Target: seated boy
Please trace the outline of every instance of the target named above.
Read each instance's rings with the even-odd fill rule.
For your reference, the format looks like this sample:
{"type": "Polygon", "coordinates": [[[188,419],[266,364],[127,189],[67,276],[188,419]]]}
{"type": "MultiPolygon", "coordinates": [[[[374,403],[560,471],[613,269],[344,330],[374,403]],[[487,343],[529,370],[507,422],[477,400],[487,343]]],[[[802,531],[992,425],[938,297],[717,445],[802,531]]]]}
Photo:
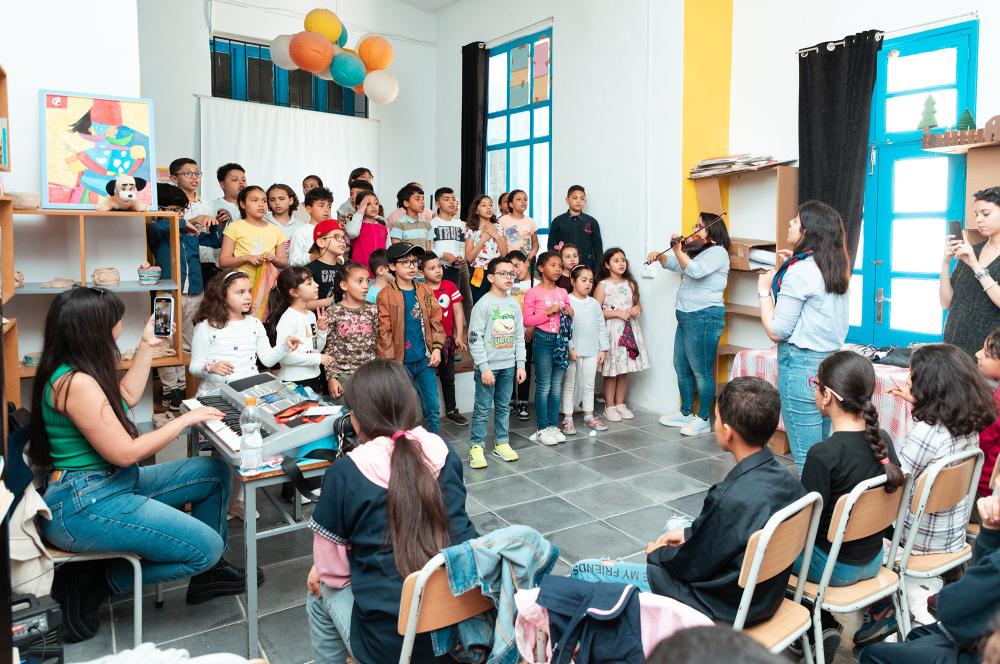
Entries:
{"type": "MultiPolygon", "coordinates": [[[[647,546],[647,564],[619,563],[608,565],[592,560],[578,562],[573,569],[573,577],[633,583],[640,588],[681,601],[717,621],[732,623],[735,619],[743,590],[738,583],[745,550],[751,535],[762,527],[774,513],[801,498],[806,492],[795,475],[775,459],[766,445],[779,423],[780,399],[776,389],[764,380],[753,377],[738,377],[727,383],[718,398],[716,408],[715,435],[720,448],[730,453],[737,463],[724,480],[709,490],[700,514],[688,528],[668,531],[647,546]]],[[[770,618],[782,603],[791,568],[757,585],[746,621],[748,627],[770,618]]]]}

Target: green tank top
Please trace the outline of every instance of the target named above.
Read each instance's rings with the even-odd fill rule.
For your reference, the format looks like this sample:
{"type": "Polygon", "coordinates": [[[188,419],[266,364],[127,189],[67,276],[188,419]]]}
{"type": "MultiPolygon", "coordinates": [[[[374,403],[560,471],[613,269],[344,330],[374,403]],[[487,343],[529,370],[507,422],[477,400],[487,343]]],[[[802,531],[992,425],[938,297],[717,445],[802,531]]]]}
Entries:
{"type": "Polygon", "coordinates": [[[52,385],[59,379],[71,371],[71,366],[63,364],[51,376],[44,390],[42,404],[42,418],[49,438],[53,468],[57,470],[89,470],[105,468],[111,466],[91,445],[69,417],[57,411],[53,403],[52,385]]]}

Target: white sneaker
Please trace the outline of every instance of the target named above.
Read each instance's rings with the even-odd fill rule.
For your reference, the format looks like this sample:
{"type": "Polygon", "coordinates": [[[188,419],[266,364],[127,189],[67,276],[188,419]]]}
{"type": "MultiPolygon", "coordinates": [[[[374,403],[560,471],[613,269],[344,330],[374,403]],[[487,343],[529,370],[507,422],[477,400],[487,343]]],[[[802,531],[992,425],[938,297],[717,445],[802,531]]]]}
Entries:
{"type": "Polygon", "coordinates": [[[553,426],[547,428],[546,431],[554,439],[559,443],[565,442],[567,440],[565,436],[557,427],[553,426]]]}
{"type": "Polygon", "coordinates": [[[618,414],[619,413],[623,419],[633,419],[634,415],[623,403],[617,407],[618,414]]]}
{"type": "Polygon", "coordinates": [[[529,437],[529,440],[548,446],[557,445],[559,441],[550,434],[548,429],[546,429],[537,431],[529,437]]]}
{"type": "Polygon", "coordinates": [[[620,415],[616,406],[607,406],[605,410],[605,419],[612,422],[619,422],[622,420],[622,416],[620,415]]]}
{"type": "Polygon", "coordinates": [[[659,423],[664,426],[670,427],[681,428],[690,423],[692,416],[685,416],[680,411],[671,415],[663,415],[659,417],[659,423]]]}
{"type": "Polygon", "coordinates": [[[703,420],[696,415],[692,415],[688,424],[681,428],[681,434],[687,436],[695,436],[707,433],[711,431],[711,428],[708,421],[703,420]]]}

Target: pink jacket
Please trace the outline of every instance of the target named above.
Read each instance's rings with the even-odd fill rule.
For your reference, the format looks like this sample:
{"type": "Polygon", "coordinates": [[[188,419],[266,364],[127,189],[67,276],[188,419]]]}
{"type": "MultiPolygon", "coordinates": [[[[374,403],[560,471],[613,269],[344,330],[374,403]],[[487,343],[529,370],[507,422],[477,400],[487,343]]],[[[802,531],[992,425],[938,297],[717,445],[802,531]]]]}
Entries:
{"type": "Polygon", "coordinates": [[[548,289],[540,285],[528,289],[524,296],[523,313],[523,323],[525,327],[534,327],[547,332],[558,333],[559,329],[560,313],[550,314],[545,313],[548,307],[558,302],[566,306],[570,306],[567,292],[563,289],[558,287],[548,289]]]}

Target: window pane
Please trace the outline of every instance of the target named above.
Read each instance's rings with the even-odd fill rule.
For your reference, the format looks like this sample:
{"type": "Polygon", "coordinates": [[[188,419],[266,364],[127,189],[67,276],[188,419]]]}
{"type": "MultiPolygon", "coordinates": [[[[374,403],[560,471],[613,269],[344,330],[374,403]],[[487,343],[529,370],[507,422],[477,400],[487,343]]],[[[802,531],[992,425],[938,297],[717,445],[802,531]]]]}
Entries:
{"type": "Polygon", "coordinates": [[[934,126],[946,128],[954,126],[956,122],[957,90],[953,88],[929,93],[919,93],[889,98],[886,101],[885,119],[887,132],[902,132],[915,131],[919,129],[925,116],[932,116],[935,121],[934,126]],[[928,97],[933,98],[931,108],[928,107],[928,97]]]}
{"type": "Polygon", "coordinates": [[[891,290],[890,325],[891,329],[941,335],[943,315],[939,305],[938,292],[939,280],[891,279],[891,290]]]}
{"type": "Polygon", "coordinates": [[[212,95],[215,97],[232,98],[231,63],[230,58],[230,54],[225,52],[213,52],[212,57],[212,95]]]}
{"type": "Polygon", "coordinates": [[[892,271],[897,272],[918,272],[933,273],[939,271],[944,239],[947,230],[945,219],[943,218],[895,219],[892,226],[892,271]]]}
{"type": "Polygon", "coordinates": [[[494,118],[487,120],[487,145],[493,145],[506,142],[507,138],[507,116],[494,118]]]}
{"type": "Polygon", "coordinates": [[[297,108],[312,109],[312,75],[308,72],[301,70],[296,70],[288,72],[289,98],[289,106],[297,108]]]}
{"type": "Polygon", "coordinates": [[[331,81],[327,81],[327,111],[331,113],[335,113],[339,114],[343,112],[343,108],[344,88],[331,81]]]}
{"type": "Polygon", "coordinates": [[[862,226],[860,231],[857,251],[854,264],[851,270],[859,270],[863,268],[864,262],[864,242],[865,232],[864,223],[862,220],[862,226]]]}
{"type": "Polygon", "coordinates": [[[510,116],[510,142],[530,139],[530,111],[517,113],[510,116]]]}
{"type": "Polygon", "coordinates": [[[507,151],[503,149],[488,151],[488,172],[487,193],[493,198],[495,206],[499,194],[507,190],[507,176],[506,159],[507,151]]]}
{"type": "Polygon", "coordinates": [[[247,100],[252,101],[273,104],[274,100],[273,87],[273,81],[274,69],[270,61],[253,58],[247,58],[247,100]]]}
{"type": "Polygon", "coordinates": [[[533,146],[534,167],[532,190],[532,202],[531,215],[540,229],[549,227],[549,208],[550,186],[549,160],[551,145],[548,141],[544,143],[538,143],[533,146]]]}
{"type": "Polygon", "coordinates": [[[894,164],[893,185],[893,209],[897,212],[945,212],[948,200],[948,157],[934,157],[897,160],[894,164]]]}
{"type": "Polygon", "coordinates": [[[863,298],[863,276],[860,274],[854,274],[851,278],[849,289],[849,324],[852,326],[859,326],[862,322],[863,298]]]}
{"type": "Polygon", "coordinates": [[[534,138],[549,136],[549,129],[550,107],[546,106],[535,109],[534,114],[534,138]]]}
{"type": "Polygon", "coordinates": [[[358,117],[367,117],[368,109],[368,99],[366,95],[354,93],[354,115],[358,117]]]}
{"type": "Polygon", "coordinates": [[[889,57],[887,72],[887,91],[891,93],[940,85],[946,85],[955,83],[957,48],[948,48],[900,57],[889,57]]]}
{"type": "Polygon", "coordinates": [[[488,112],[491,113],[507,109],[507,53],[503,53],[489,57],[488,88],[488,112]]]}
{"type": "Polygon", "coordinates": [[[508,184],[508,190],[521,189],[526,191],[530,190],[530,147],[527,146],[510,149],[510,170],[508,184]]]}

